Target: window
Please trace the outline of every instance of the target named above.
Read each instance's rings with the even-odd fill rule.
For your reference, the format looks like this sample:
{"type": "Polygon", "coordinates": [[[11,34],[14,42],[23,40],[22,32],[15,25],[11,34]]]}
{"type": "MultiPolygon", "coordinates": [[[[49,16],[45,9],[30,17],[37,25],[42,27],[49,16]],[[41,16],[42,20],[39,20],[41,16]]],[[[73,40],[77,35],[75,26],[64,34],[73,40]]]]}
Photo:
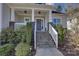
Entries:
{"type": "Polygon", "coordinates": [[[30,18],[28,17],[24,17],[24,22],[26,23],[30,22],[30,18]]]}
{"type": "Polygon", "coordinates": [[[53,20],[53,24],[60,24],[60,19],[54,18],[53,20]]]}
{"type": "Polygon", "coordinates": [[[25,21],[28,22],[30,20],[26,18],[25,21]]]}

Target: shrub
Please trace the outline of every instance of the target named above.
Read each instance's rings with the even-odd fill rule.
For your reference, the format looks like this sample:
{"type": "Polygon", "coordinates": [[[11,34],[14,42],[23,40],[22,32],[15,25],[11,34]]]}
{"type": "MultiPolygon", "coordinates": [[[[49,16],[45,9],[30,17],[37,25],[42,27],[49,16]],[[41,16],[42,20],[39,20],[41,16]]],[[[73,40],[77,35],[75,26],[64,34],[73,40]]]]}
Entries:
{"type": "Polygon", "coordinates": [[[59,25],[57,25],[53,27],[57,30],[58,34],[59,41],[62,43],[64,40],[65,35],[66,31],[66,29],[59,25]]]}
{"type": "Polygon", "coordinates": [[[0,56],[4,56],[11,55],[11,54],[14,50],[14,45],[12,44],[6,44],[2,46],[0,46],[0,56]]]}
{"type": "Polygon", "coordinates": [[[30,44],[32,37],[31,38],[32,34],[32,24],[30,23],[26,24],[28,25],[23,26],[19,29],[15,31],[12,29],[8,28],[3,30],[1,34],[1,41],[5,44],[6,43],[10,43],[17,44],[21,41],[24,42],[28,42],[26,43],[30,44]]]}
{"type": "Polygon", "coordinates": [[[31,46],[25,43],[21,42],[22,43],[19,43],[15,49],[16,50],[15,55],[18,56],[23,56],[30,55],[28,54],[32,51],[30,50],[31,46]]]}
{"type": "Polygon", "coordinates": [[[27,42],[28,44],[31,43],[32,35],[32,24],[31,23],[27,23],[27,42]]]}
{"type": "Polygon", "coordinates": [[[32,24],[31,23],[27,23],[27,25],[23,26],[16,32],[20,33],[18,35],[23,43],[24,42],[25,42],[29,44],[31,43],[32,35],[32,24]]]}
{"type": "Polygon", "coordinates": [[[4,29],[1,33],[1,39],[3,43],[11,43],[15,44],[20,41],[17,37],[17,31],[16,33],[13,29],[9,28],[6,28],[8,29],[4,29]]]}

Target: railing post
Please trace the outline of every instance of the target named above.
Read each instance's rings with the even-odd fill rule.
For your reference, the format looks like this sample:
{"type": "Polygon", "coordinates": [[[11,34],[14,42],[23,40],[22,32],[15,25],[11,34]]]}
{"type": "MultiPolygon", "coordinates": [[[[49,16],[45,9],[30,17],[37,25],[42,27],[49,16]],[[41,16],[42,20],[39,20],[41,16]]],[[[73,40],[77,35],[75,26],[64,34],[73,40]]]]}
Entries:
{"type": "Polygon", "coordinates": [[[56,48],[58,48],[58,34],[56,34],[56,48]]]}
{"type": "Polygon", "coordinates": [[[36,50],[36,21],[35,23],[34,34],[34,47],[36,50]]]}

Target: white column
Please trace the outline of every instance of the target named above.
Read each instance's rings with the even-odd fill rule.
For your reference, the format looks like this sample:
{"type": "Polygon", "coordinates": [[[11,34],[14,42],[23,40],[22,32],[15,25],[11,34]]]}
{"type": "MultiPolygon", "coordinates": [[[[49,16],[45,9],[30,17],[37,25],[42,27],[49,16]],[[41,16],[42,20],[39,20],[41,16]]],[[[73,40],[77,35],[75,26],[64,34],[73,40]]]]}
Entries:
{"type": "Polygon", "coordinates": [[[15,22],[15,12],[13,8],[11,8],[11,21],[15,22]]]}
{"type": "Polygon", "coordinates": [[[49,22],[52,22],[52,10],[49,10],[49,22]]]}
{"type": "Polygon", "coordinates": [[[2,25],[2,3],[0,3],[0,31],[1,33],[2,25]]]}
{"type": "Polygon", "coordinates": [[[32,22],[34,22],[34,9],[32,9],[32,22]]]}

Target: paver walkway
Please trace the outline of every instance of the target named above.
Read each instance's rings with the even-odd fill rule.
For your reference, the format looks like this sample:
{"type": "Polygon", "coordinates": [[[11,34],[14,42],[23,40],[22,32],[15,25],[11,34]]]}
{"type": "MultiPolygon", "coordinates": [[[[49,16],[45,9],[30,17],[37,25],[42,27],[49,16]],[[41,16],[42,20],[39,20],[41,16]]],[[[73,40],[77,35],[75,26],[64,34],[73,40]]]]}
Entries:
{"type": "Polygon", "coordinates": [[[37,45],[36,56],[62,56],[63,54],[56,48],[55,47],[54,41],[53,41],[48,32],[37,32],[37,45]]]}

